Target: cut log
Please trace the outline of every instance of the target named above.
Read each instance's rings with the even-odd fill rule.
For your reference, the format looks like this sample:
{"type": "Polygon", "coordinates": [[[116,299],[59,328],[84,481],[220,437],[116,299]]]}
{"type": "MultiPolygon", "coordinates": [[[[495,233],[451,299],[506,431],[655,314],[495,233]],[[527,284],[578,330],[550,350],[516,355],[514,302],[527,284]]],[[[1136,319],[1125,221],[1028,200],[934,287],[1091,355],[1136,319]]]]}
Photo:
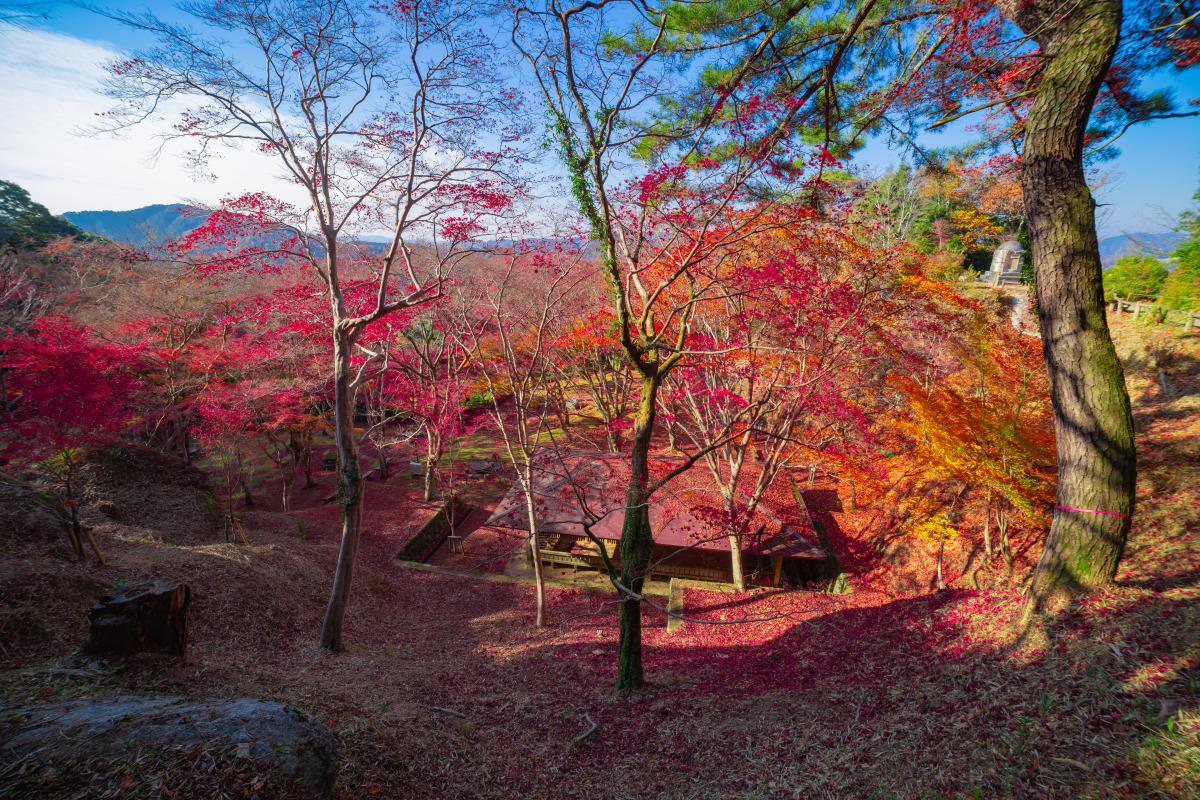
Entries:
{"type": "Polygon", "coordinates": [[[162,652],[182,658],[186,656],[187,634],[186,616],[190,600],[190,588],[184,584],[162,580],[143,583],[128,587],[118,593],[105,597],[93,604],[90,614],[90,636],[84,646],[85,653],[127,655],[148,651],[162,652]]]}

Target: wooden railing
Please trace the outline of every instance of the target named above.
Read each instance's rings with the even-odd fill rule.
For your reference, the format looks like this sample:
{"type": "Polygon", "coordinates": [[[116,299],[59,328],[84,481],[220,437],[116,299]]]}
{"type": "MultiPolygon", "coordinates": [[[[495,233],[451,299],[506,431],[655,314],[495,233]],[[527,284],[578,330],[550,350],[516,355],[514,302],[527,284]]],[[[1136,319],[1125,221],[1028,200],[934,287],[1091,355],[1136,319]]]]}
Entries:
{"type": "Polygon", "coordinates": [[[1155,314],[1161,317],[1159,321],[1169,324],[1182,325],[1184,332],[1189,333],[1200,329],[1200,312],[1167,309],[1156,303],[1146,300],[1134,300],[1115,296],[1110,304],[1113,311],[1118,313],[1125,312],[1131,312],[1135,320],[1139,319],[1143,314],[1155,314]]]}

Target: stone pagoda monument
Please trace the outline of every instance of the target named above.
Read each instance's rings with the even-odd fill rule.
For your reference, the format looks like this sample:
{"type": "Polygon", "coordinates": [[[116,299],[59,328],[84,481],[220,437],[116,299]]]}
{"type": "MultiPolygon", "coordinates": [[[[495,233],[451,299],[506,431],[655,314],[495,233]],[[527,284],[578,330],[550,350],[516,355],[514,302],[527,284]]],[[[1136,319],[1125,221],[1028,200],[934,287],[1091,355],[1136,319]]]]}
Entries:
{"type": "Polygon", "coordinates": [[[1021,270],[1024,253],[1023,247],[1015,238],[1010,236],[994,252],[989,270],[980,275],[980,281],[994,286],[1017,285],[1021,283],[1021,270]]]}

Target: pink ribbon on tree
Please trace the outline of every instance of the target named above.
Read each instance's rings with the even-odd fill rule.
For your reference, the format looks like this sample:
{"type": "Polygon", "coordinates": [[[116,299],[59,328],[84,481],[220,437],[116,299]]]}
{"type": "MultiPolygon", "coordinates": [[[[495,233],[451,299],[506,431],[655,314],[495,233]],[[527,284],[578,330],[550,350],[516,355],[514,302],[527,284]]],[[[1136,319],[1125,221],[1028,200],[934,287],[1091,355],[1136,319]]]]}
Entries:
{"type": "Polygon", "coordinates": [[[1127,514],[1111,511],[1080,508],[1062,505],[1056,505],[1053,507],[1057,510],[1114,516],[1125,518],[1130,518],[1127,514]]]}

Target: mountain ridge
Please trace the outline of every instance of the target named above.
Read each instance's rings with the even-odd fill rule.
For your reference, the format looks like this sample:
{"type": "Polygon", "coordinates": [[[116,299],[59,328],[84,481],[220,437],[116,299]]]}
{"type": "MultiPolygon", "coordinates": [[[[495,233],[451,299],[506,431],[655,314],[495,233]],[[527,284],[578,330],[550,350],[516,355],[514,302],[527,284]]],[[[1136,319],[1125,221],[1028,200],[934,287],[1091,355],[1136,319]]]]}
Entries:
{"type": "MultiPolygon", "coordinates": [[[[87,210],[66,212],[59,216],[89,233],[142,248],[152,248],[183,235],[203,223],[208,211],[185,203],[160,203],[127,210],[87,210]]],[[[1107,269],[1124,254],[1145,253],[1162,258],[1167,256],[1185,237],[1177,232],[1151,232],[1140,231],[1118,233],[1099,240],[1102,265],[1107,269]]],[[[391,239],[387,236],[366,234],[355,238],[364,243],[379,246],[391,239]]]]}
{"type": "Polygon", "coordinates": [[[163,244],[179,237],[199,226],[207,217],[207,210],[183,203],[153,204],[129,210],[89,210],[65,212],[60,216],[85,231],[115,241],[146,248],[163,244]]]}
{"type": "Polygon", "coordinates": [[[1181,233],[1173,231],[1157,233],[1143,232],[1125,232],[1102,238],[1099,243],[1102,264],[1106,269],[1112,266],[1115,261],[1124,255],[1143,253],[1161,258],[1168,257],[1178,244],[1187,238],[1181,233]]]}

